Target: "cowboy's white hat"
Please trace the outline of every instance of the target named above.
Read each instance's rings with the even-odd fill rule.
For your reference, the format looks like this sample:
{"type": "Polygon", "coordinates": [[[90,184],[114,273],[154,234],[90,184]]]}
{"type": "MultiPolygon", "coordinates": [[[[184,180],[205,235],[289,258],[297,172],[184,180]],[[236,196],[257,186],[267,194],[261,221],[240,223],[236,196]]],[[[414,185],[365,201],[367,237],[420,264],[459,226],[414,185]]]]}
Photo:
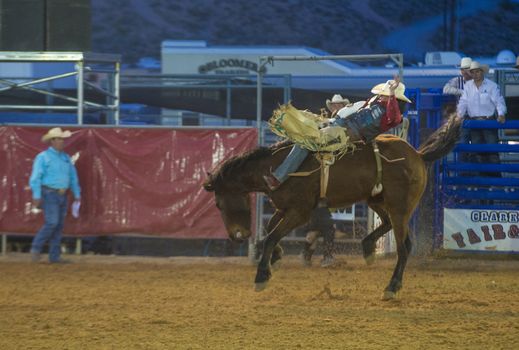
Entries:
{"type": "Polygon", "coordinates": [[[345,118],[350,115],[358,111],[366,102],[367,101],[359,101],[352,104],[350,104],[344,107],[337,112],[337,115],[342,118],[345,118]]]}
{"type": "MultiPolygon", "coordinates": [[[[389,80],[385,83],[383,83],[379,84],[372,88],[371,92],[374,94],[379,95],[390,96],[391,94],[390,89],[390,85],[395,81],[393,80],[389,80]]],[[[401,81],[395,90],[395,97],[400,100],[410,103],[413,102],[408,98],[404,95],[405,90],[405,86],[401,81]]]]}
{"type": "Polygon", "coordinates": [[[73,134],[69,131],[63,131],[61,128],[57,127],[58,128],[53,128],[48,131],[42,138],[42,142],[46,142],[54,138],[67,138],[71,136],[73,134]]]}
{"type": "Polygon", "coordinates": [[[460,69],[469,69],[472,62],[472,59],[469,57],[463,57],[460,62],[460,69]]]}
{"type": "Polygon", "coordinates": [[[349,104],[350,102],[347,98],[343,98],[340,94],[335,94],[330,101],[328,98],[326,101],[326,105],[329,109],[330,108],[330,104],[335,103],[340,103],[349,104]]]}
{"type": "Polygon", "coordinates": [[[470,71],[479,69],[485,71],[484,67],[480,63],[476,61],[472,61],[469,69],[470,71]]]}

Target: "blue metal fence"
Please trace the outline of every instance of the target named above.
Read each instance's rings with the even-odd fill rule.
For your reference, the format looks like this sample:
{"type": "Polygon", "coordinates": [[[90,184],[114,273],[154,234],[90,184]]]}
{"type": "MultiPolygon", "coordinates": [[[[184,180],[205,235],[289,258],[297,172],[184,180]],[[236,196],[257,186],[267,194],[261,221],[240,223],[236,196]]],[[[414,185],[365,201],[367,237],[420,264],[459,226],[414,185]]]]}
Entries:
{"type": "MultiPolygon", "coordinates": [[[[501,140],[496,144],[468,144],[460,142],[449,156],[434,164],[433,177],[434,187],[433,191],[434,211],[434,236],[435,248],[441,247],[443,227],[443,208],[502,210],[518,209],[519,205],[519,141],[509,137],[505,140],[501,140]],[[476,155],[479,153],[498,153],[500,157],[500,163],[478,163],[476,155]],[[460,157],[461,152],[472,155],[464,158],[460,157]],[[492,176],[492,172],[501,174],[492,176]]],[[[411,123],[410,141],[417,148],[424,137],[424,130],[436,130],[442,123],[442,107],[448,100],[439,92],[427,92],[427,98],[419,91],[410,91],[409,95],[414,98],[416,110],[410,111],[408,117],[411,123]]],[[[496,121],[465,120],[462,128],[471,129],[519,129],[519,121],[513,120],[501,124],[496,121]]]]}
{"type": "MultiPolygon", "coordinates": [[[[471,144],[459,143],[450,155],[446,157],[440,162],[435,162],[432,169],[433,178],[429,180],[434,184],[432,198],[434,205],[433,241],[437,243],[436,248],[440,247],[443,229],[443,208],[478,209],[503,210],[517,209],[519,205],[519,141],[509,137],[505,140],[501,140],[496,144],[471,144]],[[500,157],[500,163],[478,163],[475,156],[478,153],[498,153],[500,157]],[[473,161],[469,162],[460,157],[461,152],[474,155],[467,157],[473,161]],[[501,176],[489,176],[488,172],[500,173],[501,176]]],[[[407,116],[410,122],[409,141],[416,149],[425,138],[425,134],[437,129],[443,121],[442,110],[445,104],[454,102],[453,96],[444,95],[438,90],[430,90],[423,92],[418,89],[409,89],[406,93],[413,102],[412,109],[408,111],[407,116]]],[[[513,120],[501,124],[495,121],[466,120],[463,124],[463,128],[474,129],[519,129],[519,121],[513,120]]],[[[416,214],[411,223],[411,227],[416,233],[416,214]]]]}

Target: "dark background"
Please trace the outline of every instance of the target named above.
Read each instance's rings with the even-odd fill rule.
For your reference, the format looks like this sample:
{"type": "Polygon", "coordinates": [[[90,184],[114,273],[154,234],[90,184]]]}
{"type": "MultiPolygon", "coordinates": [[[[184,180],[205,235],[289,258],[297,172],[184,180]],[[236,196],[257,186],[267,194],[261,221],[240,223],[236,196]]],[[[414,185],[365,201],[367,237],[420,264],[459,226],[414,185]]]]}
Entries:
{"type": "Polygon", "coordinates": [[[408,63],[422,61],[426,51],[455,50],[470,56],[495,56],[500,50],[508,49],[519,55],[519,2],[515,0],[358,0],[354,1],[342,0],[264,0],[253,2],[246,0],[92,0],[92,45],[95,52],[122,53],[125,63],[132,63],[144,56],[160,58],[160,45],[163,40],[205,40],[211,45],[286,45],[314,47],[335,54],[361,54],[403,52],[408,63]]]}

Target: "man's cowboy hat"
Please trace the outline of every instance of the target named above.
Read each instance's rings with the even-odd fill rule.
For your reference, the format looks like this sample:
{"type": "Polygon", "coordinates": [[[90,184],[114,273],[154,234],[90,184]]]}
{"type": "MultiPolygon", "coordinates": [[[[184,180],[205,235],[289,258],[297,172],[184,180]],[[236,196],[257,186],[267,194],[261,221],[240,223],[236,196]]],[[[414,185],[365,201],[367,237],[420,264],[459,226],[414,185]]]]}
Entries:
{"type": "Polygon", "coordinates": [[[470,71],[479,69],[485,72],[485,68],[480,63],[476,61],[472,61],[469,69],[470,71]]]}
{"type": "Polygon", "coordinates": [[[326,105],[330,110],[330,104],[335,103],[340,103],[349,104],[350,102],[347,98],[343,98],[340,94],[335,94],[330,101],[328,98],[326,101],[326,105]]]}
{"type": "Polygon", "coordinates": [[[459,68],[462,69],[469,69],[472,62],[472,59],[469,57],[463,57],[460,62],[460,64],[459,68]]]}
{"type": "Polygon", "coordinates": [[[53,128],[48,131],[42,138],[42,142],[47,142],[52,139],[55,138],[67,138],[71,136],[73,134],[69,131],[63,131],[61,128],[57,127],[58,128],[53,128]]]}
{"type": "MultiPolygon", "coordinates": [[[[389,80],[385,83],[383,83],[379,84],[372,88],[371,92],[376,95],[380,95],[389,96],[391,95],[390,88],[390,84],[394,83],[394,80],[389,80]]],[[[404,95],[405,90],[405,86],[404,84],[400,82],[396,89],[394,93],[396,98],[403,101],[410,103],[412,102],[411,100],[404,95]]]]}

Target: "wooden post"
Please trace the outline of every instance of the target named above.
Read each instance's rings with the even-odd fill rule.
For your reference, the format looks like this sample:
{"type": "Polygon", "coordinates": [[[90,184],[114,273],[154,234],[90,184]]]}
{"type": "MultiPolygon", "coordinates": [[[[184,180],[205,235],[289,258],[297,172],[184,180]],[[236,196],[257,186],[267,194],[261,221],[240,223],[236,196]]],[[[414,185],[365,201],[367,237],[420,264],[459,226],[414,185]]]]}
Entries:
{"type": "Polygon", "coordinates": [[[2,234],[2,240],[1,238],[2,244],[1,253],[2,255],[6,255],[7,251],[7,236],[6,234],[2,234]]]}

